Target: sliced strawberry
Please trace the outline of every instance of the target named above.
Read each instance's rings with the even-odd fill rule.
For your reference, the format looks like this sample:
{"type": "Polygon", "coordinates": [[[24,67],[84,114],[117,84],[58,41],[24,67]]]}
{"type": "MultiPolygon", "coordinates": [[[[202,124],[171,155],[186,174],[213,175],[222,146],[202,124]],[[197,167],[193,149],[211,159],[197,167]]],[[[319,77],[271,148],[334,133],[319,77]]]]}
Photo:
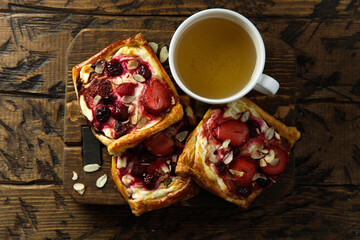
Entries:
{"type": "Polygon", "coordinates": [[[150,113],[155,115],[159,115],[160,114],[171,105],[171,97],[168,91],[159,81],[155,80],[150,85],[145,91],[144,97],[143,97],[142,101],[146,110],[150,113]]]}
{"type": "Polygon", "coordinates": [[[119,94],[121,96],[119,97],[126,96],[132,96],[134,93],[135,85],[129,82],[125,82],[127,83],[123,83],[118,86],[115,90],[115,92],[119,94]]]}
{"type": "Polygon", "coordinates": [[[174,141],[169,135],[164,132],[161,132],[156,135],[144,141],[144,145],[147,150],[153,154],[159,156],[163,156],[168,155],[174,152],[174,141]]]}
{"type": "Polygon", "coordinates": [[[271,146],[266,149],[270,151],[273,150],[275,151],[275,158],[277,158],[279,159],[277,163],[274,166],[269,163],[265,164],[267,165],[263,167],[260,166],[262,171],[266,174],[273,175],[277,175],[281,173],[285,170],[288,160],[288,154],[283,150],[279,147],[273,146],[271,146]]]}
{"type": "Polygon", "coordinates": [[[257,171],[257,166],[255,162],[250,158],[237,158],[239,159],[234,159],[231,163],[229,172],[234,175],[236,180],[236,184],[239,186],[243,186],[244,187],[249,186],[252,182],[254,175],[257,171]]]}
{"type": "Polygon", "coordinates": [[[222,141],[224,141],[228,139],[230,139],[230,145],[235,146],[240,146],[249,139],[249,130],[246,124],[240,121],[236,120],[230,120],[225,122],[224,122],[214,129],[214,134],[216,138],[222,141]]]}
{"type": "Polygon", "coordinates": [[[90,96],[95,97],[96,95],[100,95],[102,97],[108,96],[110,94],[111,90],[111,85],[109,81],[105,79],[101,79],[95,78],[91,83],[88,89],[89,93],[90,96]]]}

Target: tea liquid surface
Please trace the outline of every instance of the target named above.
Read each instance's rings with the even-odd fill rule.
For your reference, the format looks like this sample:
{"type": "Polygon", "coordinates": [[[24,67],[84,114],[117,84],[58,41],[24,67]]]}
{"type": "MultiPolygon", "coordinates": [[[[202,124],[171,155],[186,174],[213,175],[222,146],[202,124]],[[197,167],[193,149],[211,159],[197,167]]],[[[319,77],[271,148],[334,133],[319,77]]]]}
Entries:
{"type": "Polygon", "coordinates": [[[180,40],[176,57],[176,64],[180,78],[189,89],[195,93],[206,98],[210,98],[219,99],[228,97],[235,94],[247,85],[250,79],[254,69],[256,61],[256,51],[251,38],[247,32],[237,24],[225,19],[215,18],[203,20],[197,23],[188,30],[180,40]]]}

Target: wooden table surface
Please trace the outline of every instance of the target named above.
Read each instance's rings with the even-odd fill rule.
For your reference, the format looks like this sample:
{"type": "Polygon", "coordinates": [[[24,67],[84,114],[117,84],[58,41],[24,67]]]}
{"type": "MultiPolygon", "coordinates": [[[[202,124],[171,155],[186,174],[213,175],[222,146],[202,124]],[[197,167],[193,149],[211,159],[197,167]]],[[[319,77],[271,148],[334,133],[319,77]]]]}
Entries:
{"type": "MultiPolygon", "coordinates": [[[[0,217],[0,239],[233,239],[360,239],[360,119],[360,0],[328,0],[198,1],[154,1],[136,0],[132,1],[110,0],[96,1],[88,0],[0,0],[0,217]],[[270,57],[265,69],[281,82],[280,96],[288,96],[286,102],[292,101],[285,116],[277,104],[266,108],[283,120],[293,122],[303,135],[292,151],[293,175],[288,179],[292,189],[282,196],[266,195],[266,206],[257,200],[249,210],[243,210],[232,204],[211,204],[198,202],[194,204],[178,204],[137,217],[133,216],[127,205],[104,205],[82,204],[74,200],[65,189],[63,176],[64,166],[65,132],[66,87],[69,80],[67,50],[74,39],[83,29],[100,29],[152,31],[167,35],[168,40],[183,20],[197,11],[215,7],[233,9],[251,19],[264,37],[266,44],[271,46],[270,57]],[[293,60],[282,61],[282,49],[292,52],[293,60]],[[294,68],[289,67],[292,61],[294,68]]],[[[279,103],[278,97],[269,97],[254,95],[254,101],[279,103]]]]}

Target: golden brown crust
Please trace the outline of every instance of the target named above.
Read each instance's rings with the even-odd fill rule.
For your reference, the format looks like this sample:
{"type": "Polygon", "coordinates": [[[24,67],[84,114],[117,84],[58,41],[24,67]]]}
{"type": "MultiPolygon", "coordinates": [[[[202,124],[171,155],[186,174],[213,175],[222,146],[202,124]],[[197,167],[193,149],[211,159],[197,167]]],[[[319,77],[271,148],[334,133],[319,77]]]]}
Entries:
{"type": "MultiPolygon", "coordinates": [[[[183,110],[179,101],[174,105],[170,112],[165,115],[161,121],[152,127],[147,129],[140,129],[125,135],[115,140],[108,137],[101,133],[93,131],[94,135],[105,145],[108,146],[108,150],[111,155],[117,155],[125,150],[138,144],[145,138],[155,134],[180,120],[183,115],[183,110]]],[[[72,72],[73,82],[75,87],[76,95],[78,96],[76,85],[76,82],[82,68],[86,65],[92,64],[101,59],[107,60],[119,50],[122,46],[140,46],[145,49],[148,55],[150,55],[152,60],[156,66],[151,66],[156,68],[162,77],[162,78],[169,86],[175,96],[178,97],[178,94],[174,85],[154,52],[141,33],[140,33],[135,36],[127,39],[118,41],[110,45],[92,57],[73,68],[72,72]]]]}
{"type": "MultiPolygon", "coordinates": [[[[205,189],[217,195],[230,202],[232,202],[242,207],[247,208],[251,203],[264,189],[260,188],[253,192],[247,198],[241,199],[237,196],[233,194],[223,182],[221,178],[219,177],[212,171],[207,158],[207,151],[203,145],[212,144],[204,141],[200,136],[200,132],[205,121],[210,117],[211,109],[209,109],[205,114],[203,120],[198,125],[188,138],[183,152],[179,158],[176,169],[176,174],[193,178],[193,180],[205,189]]],[[[283,137],[288,140],[291,146],[299,139],[300,133],[293,127],[288,127],[267,113],[254,103],[245,97],[236,101],[236,105],[242,104],[242,111],[249,110],[254,111],[267,122],[273,126],[279,133],[283,137]]]]}
{"type": "Polygon", "coordinates": [[[268,123],[276,129],[282,137],[283,137],[290,143],[291,147],[293,146],[296,141],[300,138],[300,132],[294,127],[289,127],[285,125],[285,124],[278,120],[274,117],[266,112],[252,101],[245,97],[244,97],[240,99],[248,106],[248,108],[255,110],[260,116],[262,118],[268,123]]]}
{"type": "Polygon", "coordinates": [[[173,192],[169,193],[162,197],[158,198],[154,198],[133,200],[131,199],[126,187],[122,183],[117,173],[116,162],[116,157],[112,157],[112,161],[111,176],[117,188],[121,193],[123,197],[127,200],[132,211],[134,215],[138,216],[146,212],[157,209],[165,207],[177,202],[181,201],[186,200],[198,194],[199,190],[198,186],[189,178],[184,178],[180,177],[172,184],[177,187],[173,192]]]}

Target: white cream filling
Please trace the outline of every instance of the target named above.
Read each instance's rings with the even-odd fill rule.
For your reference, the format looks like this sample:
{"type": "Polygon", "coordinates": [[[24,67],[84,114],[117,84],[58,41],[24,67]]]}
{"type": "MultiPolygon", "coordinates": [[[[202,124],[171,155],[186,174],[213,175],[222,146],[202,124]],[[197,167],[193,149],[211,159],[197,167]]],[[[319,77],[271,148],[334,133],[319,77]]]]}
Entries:
{"type": "MultiPolygon", "coordinates": [[[[162,183],[160,183],[157,189],[153,190],[148,190],[143,188],[139,186],[132,185],[130,188],[132,192],[132,197],[134,200],[139,199],[155,199],[160,198],[164,196],[169,193],[174,192],[174,191],[176,188],[177,187],[173,184],[169,186],[166,186],[162,183]]],[[[173,180],[172,183],[179,177],[176,177],[171,180],[173,180]]]]}
{"type": "Polygon", "coordinates": [[[88,108],[83,95],[81,95],[80,98],[80,107],[83,114],[90,122],[93,120],[93,115],[92,110],[88,108]]]}
{"type": "Polygon", "coordinates": [[[158,70],[156,62],[154,61],[148,53],[146,49],[142,47],[126,46],[124,46],[119,49],[114,56],[121,55],[121,54],[126,55],[135,55],[139,57],[144,61],[150,64],[152,68],[152,75],[157,78],[161,79],[161,74],[158,70]]]}
{"type": "MultiPolygon", "coordinates": [[[[213,150],[216,149],[216,145],[212,144],[213,143],[208,143],[207,139],[203,137],[198,136],[196,144],[196,154],[198,154],[198,153],[202,156],[206,155],[205,156],[206,159],[207,157],[206,152],[211,152],[211,154],[213,150]],[[211,147],[212,145],[211,149],[208,149],[210,145],[211,147]]],[[[210,167],[214,164],[211,164],[210,166],[206,164],[206,163],[205,159],[202,163],[204,169],[208,177],[212,180],[216,182],[219,186],[221,190],[225,191],[227,188],[223,180],[223,179],[220,178],[213,167],[210,167]]]]}
{"type": "Polygon", "coordinates": [[[117,159],[117,166],[115,167],[119,168],[117,169],[124,168],[126,167],[127,159],[125,158],[120,157],[122,156],[118,156],[117,159]]]}
{"type": "Polygon", "coordinates": [[[80,72],[80,78],[84,81],[82,82],[86,84],[88,82],[90,75],[90,73],[94,71],[93,67],[92,69],[90,65],[87,65],[83,66],[83,67],[80,72]]]}

